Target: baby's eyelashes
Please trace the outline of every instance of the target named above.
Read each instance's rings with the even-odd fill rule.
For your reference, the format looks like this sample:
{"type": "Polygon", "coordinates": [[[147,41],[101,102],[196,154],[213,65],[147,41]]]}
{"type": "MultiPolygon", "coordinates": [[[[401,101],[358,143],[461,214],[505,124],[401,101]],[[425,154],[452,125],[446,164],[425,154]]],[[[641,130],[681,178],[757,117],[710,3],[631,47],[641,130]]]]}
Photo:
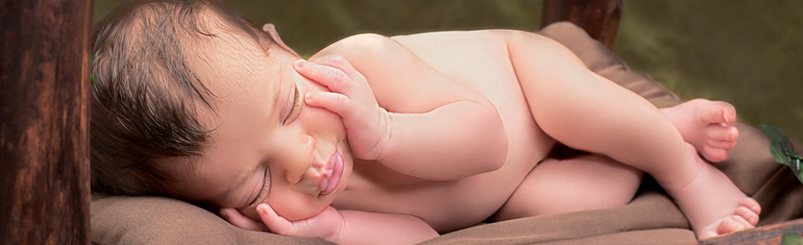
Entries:
{"type": "Polygon", "coordinates": [[[294,96],[293,94],[292,104],[291,108],[286,117],[283,121],[283,124],[287,124],[287,123],[292,116],[298,112],[301,106],[300,97],[300,93],[297,87],[294,90],[294,96]]]}
{"type": "Polygon", "coordinates": [[[269,167],[266,167],[264,172],[265,172],[263,176],[262,177],[262,182],[261,180],[262,186],[259,192],[252,202],[247,206],[250,206],[257,205],[265,199],[266,199],[268,192],[269,194],[270,186],[270,172],[271,172],[269,167]]]}
{"type": "Polygon", "coordinates": [[[292,91],[291,91],[283,110],[280,115],[280,120],[281,125],[286,125],[294,121],[296,117],[300,114],[303,104],[301,96],[301,92],[299,91],[298,87],[293,87],[292,91]]]}

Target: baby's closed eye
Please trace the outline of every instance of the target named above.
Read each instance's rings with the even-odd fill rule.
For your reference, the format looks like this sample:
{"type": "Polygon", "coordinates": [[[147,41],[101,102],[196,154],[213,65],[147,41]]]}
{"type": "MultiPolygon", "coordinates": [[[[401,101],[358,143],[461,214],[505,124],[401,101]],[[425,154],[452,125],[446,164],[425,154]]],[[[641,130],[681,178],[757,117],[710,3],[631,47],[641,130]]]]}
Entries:
{"type": "Polygon", "coordinates": [[[292,118],[300,112],[301,103],[300,100],[301,96],[297,86],[294,89],[294,95],[293,95],[291,108],[282,122],[285,126],[288,122],[292,122],[292,118]]]}
{"type": "Polygon", "coordinates": [[[269,167],[265,167],[264,174],[263,174],[259,183],[262,185],[259,192],[255,198],[249,202],[249,207],[258,205],[260,203],[265,200],[269,192],[270,188],[270,169],[269,167]]]}

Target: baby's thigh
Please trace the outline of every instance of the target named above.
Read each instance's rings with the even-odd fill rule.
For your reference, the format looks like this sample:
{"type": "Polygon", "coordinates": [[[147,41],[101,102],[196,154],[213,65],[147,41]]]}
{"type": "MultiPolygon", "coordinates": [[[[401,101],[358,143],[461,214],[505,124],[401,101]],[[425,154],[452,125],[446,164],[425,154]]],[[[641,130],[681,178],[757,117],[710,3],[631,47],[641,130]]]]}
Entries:
{"type": "Polygon", "coordinates": [[[643,173],[635,168],[623,164],[604,156],[591,154],[563,160],[547,159],[540,163],[530,172],[510,198],[494,216],[493,220],[498,221],[524,217],[617,207],[627,204],[634,196],[641,182],[643,173]]]}

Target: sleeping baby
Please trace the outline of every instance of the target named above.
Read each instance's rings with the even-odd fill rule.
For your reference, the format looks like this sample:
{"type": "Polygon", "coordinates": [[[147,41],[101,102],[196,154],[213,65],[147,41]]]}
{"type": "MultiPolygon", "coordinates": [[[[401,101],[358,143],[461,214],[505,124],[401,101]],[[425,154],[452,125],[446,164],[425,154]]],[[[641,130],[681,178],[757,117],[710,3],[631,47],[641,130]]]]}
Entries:
{"type": "Polygon", "coordinates": [[[738,138],[735,109],[728,103],[698,99],[660,110],[640,96],[590,71],[571,51],[551,39],[532,33],[508,30],[439,32],[390,37],[373,34],[356,35],[339,40],[304,61],[283,42],[272,24],[258,28],[218,3],[202,0],[124,2],[96,26],[92,73],[98,82],[92,84],[91,121],[91,180],[94,193],[112,195],[160,195],[182,199],[214,210],[236,227],[293,236],[316,237],[338,243],[414,243],[482,222],[622,206],[633,198],[645,172],[654,177],[685,213],[698,240],[753,227],[758,221],[759,204],[741,192],[726,175],[704,161],[724,161],[738,138]],[[591,154],[558,160],[548,153],[559,143],[591,154]]]}

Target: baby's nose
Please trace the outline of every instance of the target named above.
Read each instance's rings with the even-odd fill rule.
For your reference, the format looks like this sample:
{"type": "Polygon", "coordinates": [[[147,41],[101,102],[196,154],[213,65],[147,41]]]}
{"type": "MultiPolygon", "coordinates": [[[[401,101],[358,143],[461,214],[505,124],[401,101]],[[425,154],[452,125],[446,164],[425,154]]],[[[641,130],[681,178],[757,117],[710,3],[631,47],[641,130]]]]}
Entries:
{"type": "Polygon", "coordinates": [[[308,173],[310,169],[315,168],[315,161],[313,153],[314,153],[315,139],[308,135],[303,135],[300,141],[300,146],[297,151],[296,150],[292,162],[288,167],[286,176],[287,180],[290,184],[296,184],[304,179],[308,173]]]}

